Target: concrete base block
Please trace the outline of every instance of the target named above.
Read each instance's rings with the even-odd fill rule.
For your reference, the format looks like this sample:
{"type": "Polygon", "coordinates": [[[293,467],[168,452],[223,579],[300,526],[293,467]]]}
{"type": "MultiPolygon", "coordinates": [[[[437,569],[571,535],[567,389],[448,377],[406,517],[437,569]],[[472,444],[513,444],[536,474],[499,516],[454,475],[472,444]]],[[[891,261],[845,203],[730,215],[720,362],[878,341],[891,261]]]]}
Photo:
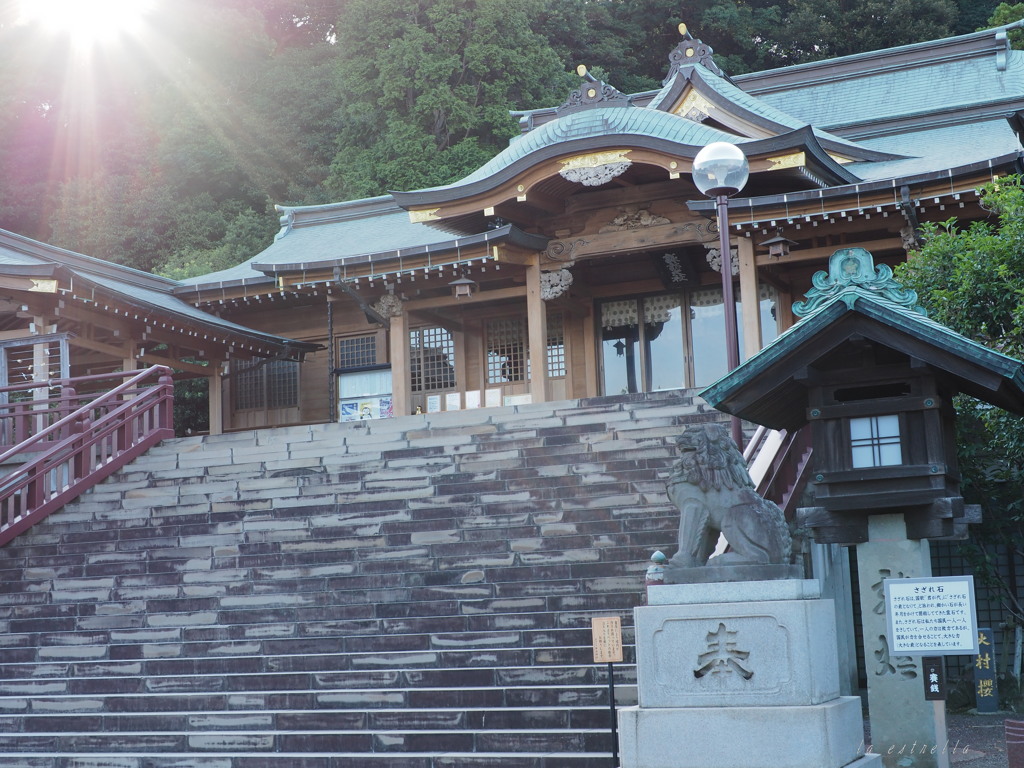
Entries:
{"type": "Polygon", "coordinates": [[[635,609],[637,648],[639,702],[642,707],[772,707],[817,705],[840,696],[837,666],[834,609],[831,599],[769,599],[760,601],[699,604],[651,605],[635,609]]]}
{"type": "Polygon", "coordinates": [[[839,768],[852,765],[858,768],[874,768],[881,765],[879,755],[864,755],[863,729],[860,698],[842,697],[825,703],[811,706],[668,708],[653,709],[634,707],[619,709],[620,768],[765,768],[839,768]]]}

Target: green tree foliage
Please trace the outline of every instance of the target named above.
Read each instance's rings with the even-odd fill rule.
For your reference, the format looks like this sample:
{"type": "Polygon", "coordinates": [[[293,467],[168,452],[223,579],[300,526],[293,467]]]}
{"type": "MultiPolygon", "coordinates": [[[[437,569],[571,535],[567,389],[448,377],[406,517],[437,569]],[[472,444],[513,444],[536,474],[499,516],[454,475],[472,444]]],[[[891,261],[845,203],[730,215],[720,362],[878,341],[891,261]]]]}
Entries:
{"type": "Polygon", "coordinates": [[[958,34],[963,34],[1001,24],[1002,22],[993,22],[992,17],[999,4],[998,0],[957,0],[959,20],[954,31],[958,34]]]}
{"type": "MultiPolygon", "coordinates": [[[[1024,19],[1024,2],[1013,4],[1003,2],[994,9],[985,27],[994,27],[1013,23],[1024,19]]],[[[1024,30],[1017,29],[1010,31],[1009,36],[1012,47],[1019,49],[1024,48],[1024,30]]]]}
{"type": "MultiPolygon", "coordinates": [[[[933,319],[983,344],[1018,359],[1024,358],[1024,188],[1020,177],[1008,177],[981,189],[981,203],[991,216],[962,229],[951,220],[941,225],[929,224],[923,228],[924,246],[896,271],[902,282],[918,291],[920,300],[933,319]]],[[[960,457],[966,499],[983,505],[985,525],[968,550],[982,574],[993,575],[986,567],[994,545],[1004,546],[1024,557],[1024,419],[962,396],[957,402],[960,457]]],[[[1024,609],[1006,593],[1011,608],[1024,623],[1024,609]]]]}
{"type": "Polygon", "coordinates": [[[956,0],[791,0],[784,27],[780,30],[782,46],[793,61],[807,61],[852,54],[950,36],[958,24],[959,10],[956,0]]]}
{"type": "Polygon", "coordinates": [[[310,0],[236,1],[213,4],[192,0],[157,3],[140,35],[116,40],[84,53],[44,30],[14,23],[11,0],[0,0],[0,129],[0,227],[137,268],[179,273],[250,256],[269,243],[276,224],[273,202],[325,202],[322,186],[334,154],[335,114],[341,102],[334,71],[337,49],[330,41],[337,4],[310,0]],[[302,33],[289,37],[280,27],[288,19],[302,33]]]}
{"type": "Polygon", "coordinates": [[[406,189],[442,184],[464,176],[502,148],[517,131],[508,109],[549,105],[564,99],[570,82],[546,40],[531,29],[531,13],[539,6],[532,0],[351,0],[338,27],[339,81],[346,102],[328,189],[342,197],[371,196],[392,189],[406,189]]]}
{"type": "MultiPolygon", "coordinates": [[[[715,49],[719,64],[731,74],[941,36],[982,25],[996,3],[964,0],[696,0],[684,6],[668,0],[249,0],[157,0],[139,36],[124,36],[80,58],[66,38],[18,22],[17,0],[0,2],[0,227],[75,250],[149,270],[184,276],[251,256],[268,244],[276,225],[273,203],[310,204],[446,183],[468,174],[506,146],[517,129],[507,110],[558,105],[578,81],[567,73],[581,63],[625,93],[657,88],[665,75],[681,22],[715,49]]],[[[994,24],[1024,16],[1021,4],[995,8],[994,24]]]]}

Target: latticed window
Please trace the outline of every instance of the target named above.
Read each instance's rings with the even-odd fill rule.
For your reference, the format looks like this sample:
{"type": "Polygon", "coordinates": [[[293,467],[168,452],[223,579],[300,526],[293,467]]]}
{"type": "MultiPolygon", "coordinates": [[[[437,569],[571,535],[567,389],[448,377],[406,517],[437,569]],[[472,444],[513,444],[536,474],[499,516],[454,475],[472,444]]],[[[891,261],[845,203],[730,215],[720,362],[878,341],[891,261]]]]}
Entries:
{"type": "Polygon", "coordinates": [[[856,468],[890,466],[902,464],[902,457],[899,416],[894,414],[889,415],[853,418],[849,422],[851,439],[852,457],[852,466],[856,468]]]}
{"type": "Polygon", "coordinates": [[[563,317],[561,313],[549,313],[547,319],[547,373],[549,377],[564,377],[566,373],[566,361],[563,324],[563,317]]]}
{"type": "Polygon", "coordinates": [[[289,360],[255,360],[246,362],[236,361],[233,379],[234,405],[235,410],[288,408],[298,406],[298,362],[289,360]]]}
{"type": "Polygon", "coordinates": [[[375,365],[378,361],[377,340],[377,334],[363,336],[339,339],[339,348],[338,367],[342,369],[351,368],[356,368],[375,365]]]}
{"type": "Polygon", "coordinates": [[[487,384],[525,381],[527,377],[527,364],[526,325],[522,317],[490,319],[486,324],[485,333],[487,356],[487,384]]]}
{"type": "Polygon", "coordinates": [[[454,341],[448,331],[438,326],[410,330],[410,387],[412,392],[424,392],[451,389],[456,386],[454,341]]]}

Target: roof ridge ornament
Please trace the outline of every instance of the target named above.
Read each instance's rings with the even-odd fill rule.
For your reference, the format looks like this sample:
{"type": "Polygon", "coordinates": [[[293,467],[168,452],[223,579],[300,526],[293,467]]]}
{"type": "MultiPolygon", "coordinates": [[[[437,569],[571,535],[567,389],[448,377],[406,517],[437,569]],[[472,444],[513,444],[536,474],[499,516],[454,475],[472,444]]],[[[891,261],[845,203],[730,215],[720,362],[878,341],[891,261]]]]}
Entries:
{"type": "Polygon", "coordinates": [[[873,294],[877,299],[896,304],[926,317],[926,311],[916,303],[918,298],[916,291],[905,288],[894,279],[892,269],[886,264],[875,265],[872,254],[864,248],[855,247],[836,250],[830,257],[828,272],[818,271],[812,277],[812,288],[805,294],[807,301],[793,303],[792,312],[799,317],[806,317],[845,292],[858,288],[873,294]]]}
{"type": "Polygon", "coordinates": [[[583,80],[579,88],[573,90],[566,101],[555,110],[556,114],[562,114],[588,108],[599,107],[628,107],[633,106],[630,97],[607,83],[597,80],[588,70],[585,64],[579,64],[576,69],[577,73],[583,80]]]}
{"type": "Polygon", "coordinates": [[[711,46],[698,39],[694,38],[689,32],[685,23],[680,23],[678,29],[683,39],[669,55],[670,68],[668,74],[664,80],[663,85],[667,84],[676,72],[688,66],[700,65],[722,78],[727,77],[714,61],[712,57],[714,52],[711,46]]]}

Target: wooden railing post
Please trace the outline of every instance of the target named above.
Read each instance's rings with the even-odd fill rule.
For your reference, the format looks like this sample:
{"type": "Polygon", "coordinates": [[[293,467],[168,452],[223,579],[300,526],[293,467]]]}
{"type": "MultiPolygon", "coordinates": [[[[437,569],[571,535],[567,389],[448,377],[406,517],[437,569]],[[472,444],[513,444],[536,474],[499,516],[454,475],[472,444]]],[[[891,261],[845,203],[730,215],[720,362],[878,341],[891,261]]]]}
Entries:
{"type": "Polygon", "coordinates": [[[159,416],[157,424],[158,428],[173,430],[173,394],[174,386],[173,379],[168,369],[159,377],[159,385],[161,389],[159,408],[159,416]]]}
{"type": "Polygon", "coordinates": [[[73,480],[77,481],[86,477],[91,470],[91,462],[87,460],[87,454],[91,454],[91,450],[86,452],[85,445],[91,421],[86,415],[76,420],[72,427],[72,431],[75,436],[73,447],[73,480]]]}
{"type": "MultiPolygon", "coordinates": [[[[68,379],[62,379],[60,383],[61,390],[58,411],[61,419],[69,415],[76,410],[77,394],[75,386],[68,379]]],[[[59,440],[70,435],[68,434],[61,434],[56,437],[59,440]]]]}

